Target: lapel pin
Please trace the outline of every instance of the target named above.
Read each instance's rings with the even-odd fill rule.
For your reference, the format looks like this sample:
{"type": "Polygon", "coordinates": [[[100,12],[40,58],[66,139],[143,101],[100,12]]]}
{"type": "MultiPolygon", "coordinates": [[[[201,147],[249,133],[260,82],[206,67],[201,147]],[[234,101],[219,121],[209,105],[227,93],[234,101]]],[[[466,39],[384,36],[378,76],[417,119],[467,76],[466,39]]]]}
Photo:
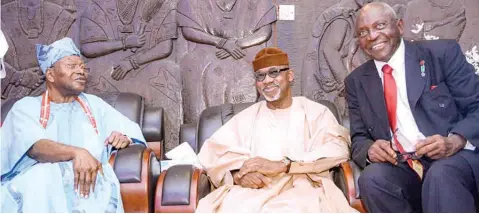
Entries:
{"type": "Polygon", "coordinates": [[[425,61],[423,60],[420,61],[420,66],[421,76],[424,77],[425,77],[425,61]]]}

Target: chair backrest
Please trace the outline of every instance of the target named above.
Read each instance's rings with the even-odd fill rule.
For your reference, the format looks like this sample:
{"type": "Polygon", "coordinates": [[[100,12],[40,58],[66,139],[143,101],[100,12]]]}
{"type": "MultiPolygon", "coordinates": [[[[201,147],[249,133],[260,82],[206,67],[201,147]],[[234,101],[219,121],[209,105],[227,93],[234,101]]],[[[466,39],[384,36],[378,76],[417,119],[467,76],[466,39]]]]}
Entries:
{"type": "MultiPolygon", "coordinates": [[[[121,113],[131,120],[139,125],[145,138],[149,142],[162,142],[164,137],[163,118],[163,110],[161,107],[151,108],[145,107],[144,98],[137,94],[129,93],[115,92],[117,93],[111,93],[101,94],[97,95],[100,97],[112,106],[121,113]]],[[[12,99],[2,104],[1,113],[1,120],[2,124],[8,113],[18,99],[12,99]]]]}
{"type": "MultiPolygon", "coordinates": [[[[196,129],[196,142],[197,148],[192,147],[198,152],[205,141],[217,130],[224,124],[228,121],[235,115],[255,103],[252,102],[248,103],[234,104],[225,104],[217,106],[210,107],[206,109],[201,113],[196,129]]],[[[337,120],[341,123],[340,115],[338,110],[334,103],[326,100],[320,100],[319,103],[329,108],[337,120]]]]}
{"type": "Polygon", "coordinates": [[[8,113],[13,106],[15,102],[19,100],[20,99],[13,99],[9,100],[2,104],[1,109],[1,123],[2,125],[5,119],[8,114],[8,113]]]}

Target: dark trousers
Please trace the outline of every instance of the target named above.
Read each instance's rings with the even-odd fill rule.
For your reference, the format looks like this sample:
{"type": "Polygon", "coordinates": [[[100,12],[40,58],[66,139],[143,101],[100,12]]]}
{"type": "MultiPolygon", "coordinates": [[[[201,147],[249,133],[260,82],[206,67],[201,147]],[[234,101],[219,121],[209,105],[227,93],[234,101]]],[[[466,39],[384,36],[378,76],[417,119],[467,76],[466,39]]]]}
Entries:
{"type": "Polygon", "coordinates": [[[388,163],[374,163],[367,166],[361,173],[359,180],[359,185],[361,198],[366,207],[369,212],[397,212],[401,213],[408,212],[477,212],[479,209],[478,185],[479,181],[479,154],[468,150],[463,150],[450,157],[434,161],[427,158],[420,159],[425,169],[424,179],[421,181],[418,176],[406,163],[408,162],[400,163],[396,166],[388,163]]]}

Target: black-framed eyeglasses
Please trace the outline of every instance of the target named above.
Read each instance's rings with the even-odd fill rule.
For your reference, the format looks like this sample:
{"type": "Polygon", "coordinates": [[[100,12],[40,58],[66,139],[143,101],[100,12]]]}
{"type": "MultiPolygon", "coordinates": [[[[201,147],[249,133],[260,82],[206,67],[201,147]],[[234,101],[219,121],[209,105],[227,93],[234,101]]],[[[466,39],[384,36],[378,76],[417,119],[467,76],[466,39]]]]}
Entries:
{"type": "Polygon", "coordinates": [[[257,82],[262,82],[266,78],[266,74],[267,75],[272,78],[276,78],[280,73],[284,71],[288,71],[290,69],[288,66],[287,68],[283,68],[281,69],[277,68],[273,68],[269,70],[270,71],[264,73],[256,72],[254,74],[255,78],[257,82]]]}
{"type": "Polygon", "coordinates": [[[414,160],[418,160],[421,158],[414,153],[416,152],[409,152],[407,153],[401,153],[397,154],[397,158],[396,158],[398,162],[405,162],[409,159],[414,160]]]}

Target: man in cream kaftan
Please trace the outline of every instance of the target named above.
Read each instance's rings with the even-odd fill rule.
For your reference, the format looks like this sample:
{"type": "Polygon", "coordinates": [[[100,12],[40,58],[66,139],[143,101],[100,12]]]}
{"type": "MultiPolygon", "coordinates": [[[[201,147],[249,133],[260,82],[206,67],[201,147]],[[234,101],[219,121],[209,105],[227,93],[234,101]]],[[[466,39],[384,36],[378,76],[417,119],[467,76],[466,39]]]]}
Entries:
{"type": "MultiPolygon", "coordinates": [[[[217,189],[201,200],[198,205],[197,212],[357,212],[348,203],[344,195],[331,180],[329,170],[343,162],[347,161],[350,155],[349,150],[349,131],[341,126],[327,107],[309,100],[304,97],[291,97],[290,87],[281,88],[282,81],[286,81],[287,76],[277,75],[274,79],[271,70],[266,78],[277,83],[280,96],[269,96],[268,92],[276,89],[261,90],[261,86],[257,84],[258,90],[264,94],[267,101],[261,101],[244,110],[235,116],[210,137],[204,144],[199,154],[199,158],[207,173],[212,183],[217,189]],[[289,172],[271,173],[263,173],[264,177],[260,178],[263,184],[248,186],[234,178],[240,174],[245,178],[248,173],[261,173],[266,171],[259,168],[249,167],[254,160],[259,158],[279,166],[285,157],[294,161],[289,165],[289,172]],[[290,105],[273,109],[271,105],[275,100],[269,98],[275,98],[280,101],[290,99],[290,105]]],[[[272,51],[270,59],[277,59],[280,54],[286,55],[280,50],[275,48],[266,48],[266,55],[272,51]]],[[[279,63],[271,65],[269,61],[264,67],[269,68],[274,65],[283,66],[288,65],[279,63]]],[[[258,83],[262,77],[256,77],[258,83]]]]}

